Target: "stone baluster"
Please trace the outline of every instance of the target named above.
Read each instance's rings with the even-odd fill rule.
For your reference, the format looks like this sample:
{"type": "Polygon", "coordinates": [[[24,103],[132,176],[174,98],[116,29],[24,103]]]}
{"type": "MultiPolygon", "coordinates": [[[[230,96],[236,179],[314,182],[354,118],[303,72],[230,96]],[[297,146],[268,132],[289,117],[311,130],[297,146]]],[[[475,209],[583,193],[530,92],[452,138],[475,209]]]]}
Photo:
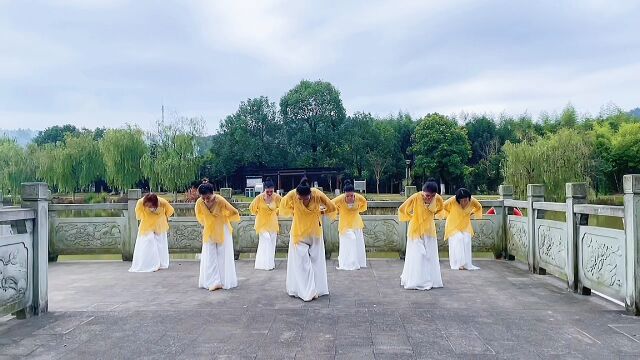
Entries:
{"type": "Polygon", "coordinates": [[[536,212],[533,207],[533,203],[545,201],[544,200],[545,189],[543,184],[528,184],[527,189],[528,208],[527,213],[528,223],[527,230],[528,248],[529,246],[528,259],[528,265],[531,272],[538,273],[538,267],[536,255],[537,248],[535,230],[536,232],[536,212]]]}
{"type": "Polygon", "coordinates": [[[640,315],[640,174],[635,174],[631,175],[625,175],[623,179],[624,199],[624,210],[625,212],[624,223],[626,243],[626,287],[625,306],[627,311],[635,315],[640,315]]]}
{"type": "Polygon", "coordinates": [[[129,232],[125,236],[123,240],[122,251],[122,257],[123,261],[132,261],[134,249],[138,231],[138,222],[136,218],[135,209],[137,201],[142,197],[142,191],[139,189],[128,189],[128,208],[127,212],[128,224],[129,232]]]}
{"type": "Polygon", "coordinates": [[[586,295],[589,291],[587,287],[579,286],[578,275],[579,258],[581,255],[581,251],[579,247],[579,225],[587,225],[588,216],[574,213],[574,205],[587,203],[587,198],[588,188],[586,183],[566,183],[566,218],[567,234],[566,263],[567,285],[569,289],[575,292],[579,290],[586,295]]]}
{"type": "Polygon", "coordinates": [[[48,210],[49,194],[47,183],[22,183],[22,208],[34,209],[36,213],[32,230],[33,238],[33,249],[32,272],[33,276],[32,285],[32,304],[30,308],[18,313],[17,316],[20,317],[44,314],[48,309],[48,270],[49,226],[48,210]]]}
{"type": "Polygon", "coordinates": [[[508,218],[508,213],[507,208],[504,204],[504,200],[511,199],[513,198],[513,185],[499,185],[498,191],[500,198],[503,202],[501,207],[496,208],[496,217],[498,224],[498,231],[496,235],[496,244],[499,248],[503,259],[508,259],[508,240],[507,236],[508,218]]]}

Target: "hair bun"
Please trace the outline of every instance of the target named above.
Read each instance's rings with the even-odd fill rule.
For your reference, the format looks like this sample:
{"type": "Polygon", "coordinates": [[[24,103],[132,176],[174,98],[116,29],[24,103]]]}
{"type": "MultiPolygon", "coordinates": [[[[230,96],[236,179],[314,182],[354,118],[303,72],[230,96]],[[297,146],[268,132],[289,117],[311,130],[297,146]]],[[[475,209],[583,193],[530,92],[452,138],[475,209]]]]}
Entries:
{"type": "Polygon", "coordinates": [[[344,181],[345,187],[347,185],[351,185],[351,181],[350,180],[346,180],[344,181]]]}
{"type": "Polygon", "coordinates": [[[271,177],[267,177],[265,181],[266,182],[272,181],[271,177]]]}
{"type": "Polygon", "coordinates": [[[431,182],[437,182],[436,179],[432,178],[430,178],[426,181],[431,182]]]}

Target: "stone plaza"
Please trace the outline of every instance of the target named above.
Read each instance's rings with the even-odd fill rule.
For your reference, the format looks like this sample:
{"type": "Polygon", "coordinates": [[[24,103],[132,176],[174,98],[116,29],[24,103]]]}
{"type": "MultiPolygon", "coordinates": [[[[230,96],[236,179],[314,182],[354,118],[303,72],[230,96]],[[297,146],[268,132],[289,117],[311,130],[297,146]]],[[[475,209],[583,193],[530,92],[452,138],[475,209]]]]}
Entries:
{"type": "Polygon", "coordinates": [[[338,271],[334,259],[328,262],[330,295],[308,303],[287,296],[284,290],[286,261],[279,260],[275,271],[254,270],[252,261],[240,260],[237,265],[240,286],[233,290],[212,292],[197,288],[198,261],[174,261],[168,270],[145,274],[129,274],[127,262],[64,262],[49,265],[49,313],[24,320],[11,319],[0,322],[0,359],[371,359],[611,359],[640,357],[640,319],[626,314],[623,307],[597,296],[582,296],[566,290],[562,282],[551,276],[536,275],[514,262],[489,260],[476,262],[482,270],[473,272],[448,270],[448,261],[441,261],[445,288],[428,291],[403,290],[399,285],[402,260],[370,260],[368,268],[357,271],[338,271]]]}

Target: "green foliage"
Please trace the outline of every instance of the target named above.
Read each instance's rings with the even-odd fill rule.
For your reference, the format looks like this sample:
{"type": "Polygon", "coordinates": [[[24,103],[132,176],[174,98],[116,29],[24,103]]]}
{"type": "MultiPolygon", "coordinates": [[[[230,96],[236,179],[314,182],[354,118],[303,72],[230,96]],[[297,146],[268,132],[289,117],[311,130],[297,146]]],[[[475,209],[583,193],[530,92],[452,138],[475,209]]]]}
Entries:
{"type": "Polygon", "coordinates": [[[562,129],[557,133],[530,143],[513,144],[509,142],[503,147],[506,159],[504,169],[506,183],[513,185],[515,194],[519,198],[526,198],[526,184],[544,184],[546,189],[546,199],[550,201],[563,201],[565,193],[565,184],[569,182],[585,182],[590,183],[590,172],[592,168],[591,157],[593,146],[579,131],[570,129],[562,129]]]}
{"type": "Polygon", "coordinates": [[[15,140],[2,138],[0,140],[0,189],[5,195],[10,194],[14,202],[18,202],[21,189],[21,183],[31,181],[35,178],[35,165],[31,157],[28,156],[27,151],[18,145],[15,140]]]}
{"type": "Polygon", "coordinates": [[[471,147],[464,128],[459,127],[456,122],[442,115],[435,113],[426,116],[416,128],[414,142],[412,149],[416,156],[415,171],[425,177],[432,176],[438,178],[446,184],[454,184],[464,178],[465,166],[471,155],[471,147]]]}
{"type": "Polygon", "coordinates": [[[486,158],[492,152],[499,142],[497,134],[497,126],[491,119],[486,116],[479,116],[473,118],[468,122],[464,126],[467,132],[467,135],[471,144],[472,151],[472,155],[470,160],[470,164],[478,164],[481,160],[486,158]]]}
{"type": "Polygon", "coordinates": [[[329,82],[318,81],[314,82],[303,80],[280,99],[280,109],[288,148],[292,151],[294,156],[302,166],[328,166],[335,165],[337,148],[333,145],[340,141],[340,130],[346,118],[346,114],[340,96],[340,92],[329,82]]]}
{"type": "Polygon", "coordinates": [[[110,185],[119,190],[124,191],[132,187],[143,178],[143,173],[141,167],[141,160],[147,149],[146,145],[143,138],[143,132],[139,129],[130,127],[125,129],[113,129],[107,130],[100,144],[101,151],[103,156],[107,181],[110,185]]]}
{"type": "Polygon", "coordinates": [[[619,130],[616,135],[612,138],[611,149],[611,157],[617,178],[621,178],[625,174],[635,174],[640,172],[640,123],[626,123],[621,125],[619,130]]]}
{"type": "Polygon", "coordinates": [[[46,144],[54,144],[65,141],[65,137],[69,134],[73,135],[77,135],[79,131],[75,126],[68,124],[61,126],[57,126],[50,127],[42,131],[35,137],[33,141],[36,145],[40,146],[46,144]]]}

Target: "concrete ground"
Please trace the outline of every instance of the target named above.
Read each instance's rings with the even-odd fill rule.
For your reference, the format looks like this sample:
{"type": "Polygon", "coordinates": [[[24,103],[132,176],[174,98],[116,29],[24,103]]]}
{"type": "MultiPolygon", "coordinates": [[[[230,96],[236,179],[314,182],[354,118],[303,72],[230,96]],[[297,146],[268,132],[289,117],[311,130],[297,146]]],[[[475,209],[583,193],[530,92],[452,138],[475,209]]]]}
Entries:
{"type": "Polygon", "coordinates": [[[581,296],[565,291],[560,281],[549,276],[533,275],[513,263],[497,261],[476,261],[482,270],[474,272],[448,270],[444,261],[442,270],[445,288],[428,291],[409,291],[399,288],[399,278],[403,263],[398,260],[371,260],[367,269],[349,272],[335,270],[336,261],[328,262],[330,295],[309,303],[287,296],[284,290],[286,262],[278,261],[276,271],[255,271],[251,261],[238,261],[239,288],[233,290],[212,292],[197,288],[198,261],[172,262],[170,269],[150,274],[131,274],[127,272],[129,262],[83,262],[50,264],[50,313],[26,320],[0,319],[0,359],[294,359],[542,359],[640,359],[640,319],[625,315],[622,307],[595,296],[581,296]]]}

